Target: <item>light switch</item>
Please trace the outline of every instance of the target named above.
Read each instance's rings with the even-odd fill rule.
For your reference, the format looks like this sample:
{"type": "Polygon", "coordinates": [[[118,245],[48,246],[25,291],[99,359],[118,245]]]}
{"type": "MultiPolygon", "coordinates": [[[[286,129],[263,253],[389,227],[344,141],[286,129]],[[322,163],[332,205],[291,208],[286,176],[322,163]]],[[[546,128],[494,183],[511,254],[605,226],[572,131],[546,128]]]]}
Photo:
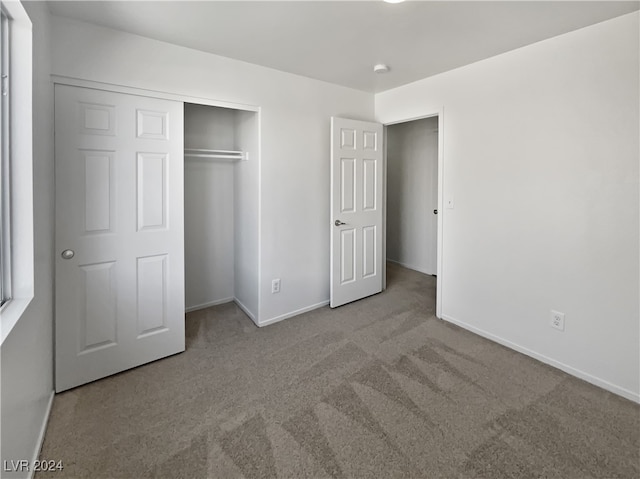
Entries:
{"type": "Polygon", "coordinates": [[[446,205],[448,209],[453,209],[454,207],[454,201],[453,197],[449,197],[446,202],[446,205]]]}

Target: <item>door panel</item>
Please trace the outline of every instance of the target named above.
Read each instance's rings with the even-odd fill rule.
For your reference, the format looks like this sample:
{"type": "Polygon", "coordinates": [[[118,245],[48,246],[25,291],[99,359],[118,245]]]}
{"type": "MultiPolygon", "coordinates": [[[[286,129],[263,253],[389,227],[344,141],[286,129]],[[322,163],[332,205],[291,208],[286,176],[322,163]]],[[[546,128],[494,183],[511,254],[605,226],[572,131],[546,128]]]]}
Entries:
{"type": "Polygon", "coordinates": [[[165,186],[166,178],[166,155],[162,153],[138,153],[137,170],[137,176],[138,180],[137,189],[137,205],[138,231],[157,228],[165,228],[166,208],[167,199],[165,186]]]}
{"type": "Polygon", "coordinates": [[[367,226],[363,228],[363,266],[362,277],[367,278],[375,275],[377,270],[377,262],[376,253],[377,249],[376,240],[376,233],[377,227],[375,226],[367,226]]]}
{"type": "Polygon", "coordinates": [[[167,313],[166,308],[167,283],[166,272],[167,255],[163,254],[154,256],[141,258],[137,258],[137,298],[138,310],[137,314],[138,334],[138,338],[149,334],[166,330],[166,317],[167,313]]]}
{"type": "Polygon", "coordinates": [[[382,288],[382,207],[382,128],[380,124],[337,118],[332,118],[331,123],[332,136],[331,141],[331,214],[331,308],[380,292],[382,288]]]}
{"type": "Polygon", "coordinates": [[[183,167],[183,108],[182,103],[91,89],[55,85],[56,193],[56,391],[62,391],[184,350],[183,167]],[[61,253],[66,250],[73,251],[65,259],[61,253]]]}
{"type": "Polygon", "coordinates": [[[341,158],[341,168],[342,168],[340,180],[341,190],[341,206],[340,211],[343,213],[355,212],[356,196],[356,177],[355,172],[356,160],[353,158],[341,158]]]}
{"type": "Polygon", "coordinates": [[[376,211],[377,187],[377,161],[374,159],[363,159],[363,189],[364,187],[363,196],[363,211],[376,211]]]}
{"type": "Polygon", "coordinates": [[[116,294],[115,261],[95,264],[85,265],[79,267],[83,275],[79,282],[84,288],[82,294],[84,301],[80,316],[80,322],[81,340],[80,353],[85,353],[94,349],[117,344],[116,309],[117,309],[116,294]]]}

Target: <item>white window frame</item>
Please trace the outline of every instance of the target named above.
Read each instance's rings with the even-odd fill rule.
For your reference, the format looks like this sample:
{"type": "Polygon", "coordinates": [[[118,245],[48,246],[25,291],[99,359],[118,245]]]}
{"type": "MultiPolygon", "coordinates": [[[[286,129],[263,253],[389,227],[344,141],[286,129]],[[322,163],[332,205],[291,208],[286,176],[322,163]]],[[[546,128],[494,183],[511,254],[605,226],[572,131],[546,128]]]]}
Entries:
{"type": "Polygon", "coordinates": [[[0,23],[0,71],[1,75],[0,82],[0,150],[1,154],[0,169],[0,291],[0,307],[11,299],[11,273],[10,236],[10,187],[9,126],[9,97],[8,92],[10,76],[9,63],[9,43],[10,37],[9,33],[10,21],[3,7],[0,7],[1,18],[0,23]]]}
{"type": "Polygon", "coordinates": [[[11,76],[8,92],[9,107],[8,118],[9,154],[8,189],[9,197],[2,200],[4,222],[9,221],[7,240],[10,248],[4,248],[8,254],[10,297],[0,308],[0,343],[1,345],[22,316],[34,296],[34,262],[33,207],[32,93],[32,24],[20,0],[0,0],[0,5],[9,19],[9,71],[11,76]]]}

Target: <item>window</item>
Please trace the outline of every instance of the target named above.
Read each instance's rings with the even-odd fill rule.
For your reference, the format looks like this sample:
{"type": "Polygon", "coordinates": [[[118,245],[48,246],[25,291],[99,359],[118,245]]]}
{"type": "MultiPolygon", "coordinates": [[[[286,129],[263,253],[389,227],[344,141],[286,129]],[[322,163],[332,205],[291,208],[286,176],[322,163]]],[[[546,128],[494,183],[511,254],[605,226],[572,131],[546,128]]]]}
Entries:
{"type": "Polygon", "coordinates": [[[0,152],[1,156],[0,163],[0,238],[0,307],[11,298],[10,227],[10,186],[9,125],[9,49],[10,29],[9,18],[2,7],[0,26],[0,69],[1,73],[0,96],[1,109],[0,118],[0,152]]]}
{"type": "Polygon", "coordinates": [[[33,80],[32,23],[22,3],[17,0],[0,0],[0,64],[3,78],[0,88],[0,150],[1,154],[0,169],[0,287],[2,303],[0,307],[0,343],[1,345],[22,316],[34,296],[33,173],[33,103],[32,84],[33,80]]]}

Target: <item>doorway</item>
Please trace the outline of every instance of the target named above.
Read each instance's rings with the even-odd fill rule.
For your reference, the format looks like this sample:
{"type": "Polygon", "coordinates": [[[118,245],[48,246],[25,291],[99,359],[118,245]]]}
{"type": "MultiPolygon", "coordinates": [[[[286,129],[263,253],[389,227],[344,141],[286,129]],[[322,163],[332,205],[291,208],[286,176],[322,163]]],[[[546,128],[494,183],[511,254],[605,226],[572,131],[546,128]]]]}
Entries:
{"type": "Polygon", "coordinates": [[[385,125],[386,143],[386,258],[388,262],[425,274],[438,277],[439,216],[443,213],[439,210],[439,160],[440,154],[439,115],[426,117],[385,125]]]}

